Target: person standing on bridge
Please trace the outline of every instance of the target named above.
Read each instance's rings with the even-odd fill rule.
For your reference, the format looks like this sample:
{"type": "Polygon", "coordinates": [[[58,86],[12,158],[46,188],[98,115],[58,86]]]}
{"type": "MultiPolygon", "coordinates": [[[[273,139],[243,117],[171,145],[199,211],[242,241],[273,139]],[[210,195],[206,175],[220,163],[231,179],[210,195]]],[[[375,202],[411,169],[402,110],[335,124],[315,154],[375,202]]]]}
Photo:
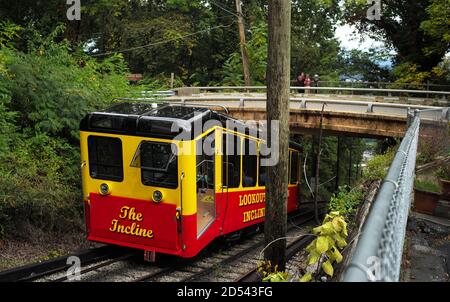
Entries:
{"type": "MultiPolygon", "coordinates": [[[[297,83],[298,87],[304,87],[304,82],[306,77],[304,72],[302,72],[297,78],[297,83]]],[[[299,93],[304,93],[304,90],[303,89],[299,89],[299,93]]]]}
{"type": "MultiPolygon", "coordinates": [[[[304,87],[311,87],[312,81],[309,74],[307,74],[305,79],[304,82],[304,87]]],[[[305,93],[308,94],[310,93],[310,90],[309,89],[305,89],[305,93]]]]}

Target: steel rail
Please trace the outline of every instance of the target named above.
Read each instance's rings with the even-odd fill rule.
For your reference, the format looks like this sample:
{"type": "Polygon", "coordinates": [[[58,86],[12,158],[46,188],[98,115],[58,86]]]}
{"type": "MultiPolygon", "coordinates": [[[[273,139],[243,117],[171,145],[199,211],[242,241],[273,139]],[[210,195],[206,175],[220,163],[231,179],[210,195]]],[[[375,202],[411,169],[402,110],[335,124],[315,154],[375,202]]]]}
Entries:
{"type": "Polygon", "coordinates": [[[68,258],[72,256],[78,257],[80,259],[81,263],[87,265],[95,262],[102,261],[111,257],[117,257],[123,253],[125,249],[113,246],[103,246],[103,247],[81,251],[76,253],[60,257],[39,263],[32,264],[8,270],[0,273],[0,282],[17,282],[32,281],[66,270],[72,266],[67,263],[68,258]]]}
{"type": "MultiPolygon", "coordinates": [[[[286,261],[290,261],[297,253],[304,249],[313,241],[315,237],[311,235],[305,235],[295,241],[288,246],[286,252],[286,261]]],[[[253,269],[242,276],[236,280],[234,281],[237,282],[261,282],[262,280],[261,276],[258,271],[257,269],[253,269]]]]}
{"type": "MultiPolygon", "coordinates": [[[[149,282],[158,278],[175,272],[182,271],[190,265],[194,264],[203,260],[208,259],[208,256],[204,256],[199,258],[195,258],[191,260],[183,260],[178,263],[172,265],[168,267],[163,268],[158,271],[139,278],[133,281],[136,282],[149,282]]],[[[183,278],[180,282],[191,282],[196,280],[209,274],[219,265],[225,265],[230,263],[244,256],[250,252],[255,250],[256,248],[261,247],[264,243],[260,241],[251,246],[221,261],[217,264],[215,264],[210,267],[206,268],[199,272],[187,277],[183,278]]],[[[288,230],[290,231],[313,220],[314,216],[312,215],[309,217],[301,219],[298,217],[303,217],[312,213],[313,213],[312,209],[301,213],[299,213],[289,218],[291,220],[296,219],[301,220],[297,221],[298,225],[289,226],[288,230]]]]}
{"type": "MultiPolygon", "coordinates": [[[[127,260],[137,255],[137,252],[131,252],[133,253],[126,254],[121,256],[115,257],[107,261],[91,267],[89,267],[80,271],[80,276],[84,275],[88,273],[113,264],[118,262],[121,261],[127,260]]],[[[66,276],[64,276],[54,280],[51,280],[51,282],[59,282],[70,281],[70,277],[66,276]]]]}

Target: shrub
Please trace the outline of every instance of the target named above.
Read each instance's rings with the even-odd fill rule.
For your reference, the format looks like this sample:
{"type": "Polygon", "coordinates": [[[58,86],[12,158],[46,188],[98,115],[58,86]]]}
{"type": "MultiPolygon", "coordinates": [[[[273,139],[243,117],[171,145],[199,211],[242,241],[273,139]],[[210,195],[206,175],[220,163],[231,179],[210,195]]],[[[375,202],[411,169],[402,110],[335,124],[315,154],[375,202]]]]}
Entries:
{"type": "MultiPolygon", "coordinates": [[[[60,29],[59,28],[48,37],[44,38],[37,34],[34,40],[29,42],[29,52],[25,53],[4,47],[0,49],[0,234],[0,238],[10,237],[30,239],[29,231],[38,228],[47,232],[61,232],[80,231],[83,227],[83,206],[81,194],[79,146],[79,121],[87,112],[104,107],[111,103],[114,97],[125,96],[129,91],[126,75],[126,68],[121,56],[114,56],[99,62],[84,55],[80,50],[73,52],[66,42],[55,43],[54,39],[60,29]]],[[[2,35],[0,25],[0,40],[2,35]]]]}
{"type": "Polygon", "coordinates": [[[450,180],[450,164],[446,164],[437,171],[436,176],[441,179],[446,180],[450,180]]]}
{"type": "Polygon", "coordinates": [[[377,155],[367,163],[367,166],[363,173],[363,181],[369,181],[382,180],[387,176],[388,170],[394,159],[396,153],[396,149],[392,148],[385,153],[381,155],[377,155]]]}
{"type": "Polygon", "coordinates": [[[430,181],[426,181],[416,180],[415,183],[415,189],[426,192],[437,193],[441,192],[440,191],[440,188],[438,184],[435,183],[430,181]]]}
{"type": "Polygon", "coordinates": [[[333,196],[330,201],[329,206],[330,211],[334,212],[338,212],[345,216],[353,215],[356,211],[358,206],[363,200],[363,192],[355,188],[351,191],[349,187],[341,187],[339,193],[333,196]]]}

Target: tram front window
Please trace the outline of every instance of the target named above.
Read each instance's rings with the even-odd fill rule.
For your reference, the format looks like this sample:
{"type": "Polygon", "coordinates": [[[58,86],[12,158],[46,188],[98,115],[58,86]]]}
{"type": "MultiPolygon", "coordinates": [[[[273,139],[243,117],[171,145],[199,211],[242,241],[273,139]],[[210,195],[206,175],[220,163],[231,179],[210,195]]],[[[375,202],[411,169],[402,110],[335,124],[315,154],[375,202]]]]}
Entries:
{"type": "Polygon", "coordinates": [[[142,182],[144,185],[151,186],[169,188],[174,189],[178,187],[178,166],[177,157],[172,150],[172,145],[167,143],[143,142],[140,146],[140,163],[142,182]]]}

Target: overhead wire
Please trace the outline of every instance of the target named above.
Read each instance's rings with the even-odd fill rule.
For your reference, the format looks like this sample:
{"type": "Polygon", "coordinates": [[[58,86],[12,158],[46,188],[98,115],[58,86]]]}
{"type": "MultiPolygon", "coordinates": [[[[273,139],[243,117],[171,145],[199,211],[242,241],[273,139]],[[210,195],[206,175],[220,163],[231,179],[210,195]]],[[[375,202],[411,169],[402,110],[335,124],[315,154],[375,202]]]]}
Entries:
{"type": "Polygon", "coordinates": [[[103,53],[97,54],[91,54],[92,57],[106,56],[112,54],[123,53],[144,48],[147,48],[164,44],[179,40],[185,39],[185,38],[197,35],[202,33],[207,32],[221,28],[227,28],[232,26],[237,21],[235,21],[228,25],[220,25],[212,27],[182,36],[170,39],[160,41],[144,45],[134,47],[126,49],[115,51],[111,51],[103,53]]]}

